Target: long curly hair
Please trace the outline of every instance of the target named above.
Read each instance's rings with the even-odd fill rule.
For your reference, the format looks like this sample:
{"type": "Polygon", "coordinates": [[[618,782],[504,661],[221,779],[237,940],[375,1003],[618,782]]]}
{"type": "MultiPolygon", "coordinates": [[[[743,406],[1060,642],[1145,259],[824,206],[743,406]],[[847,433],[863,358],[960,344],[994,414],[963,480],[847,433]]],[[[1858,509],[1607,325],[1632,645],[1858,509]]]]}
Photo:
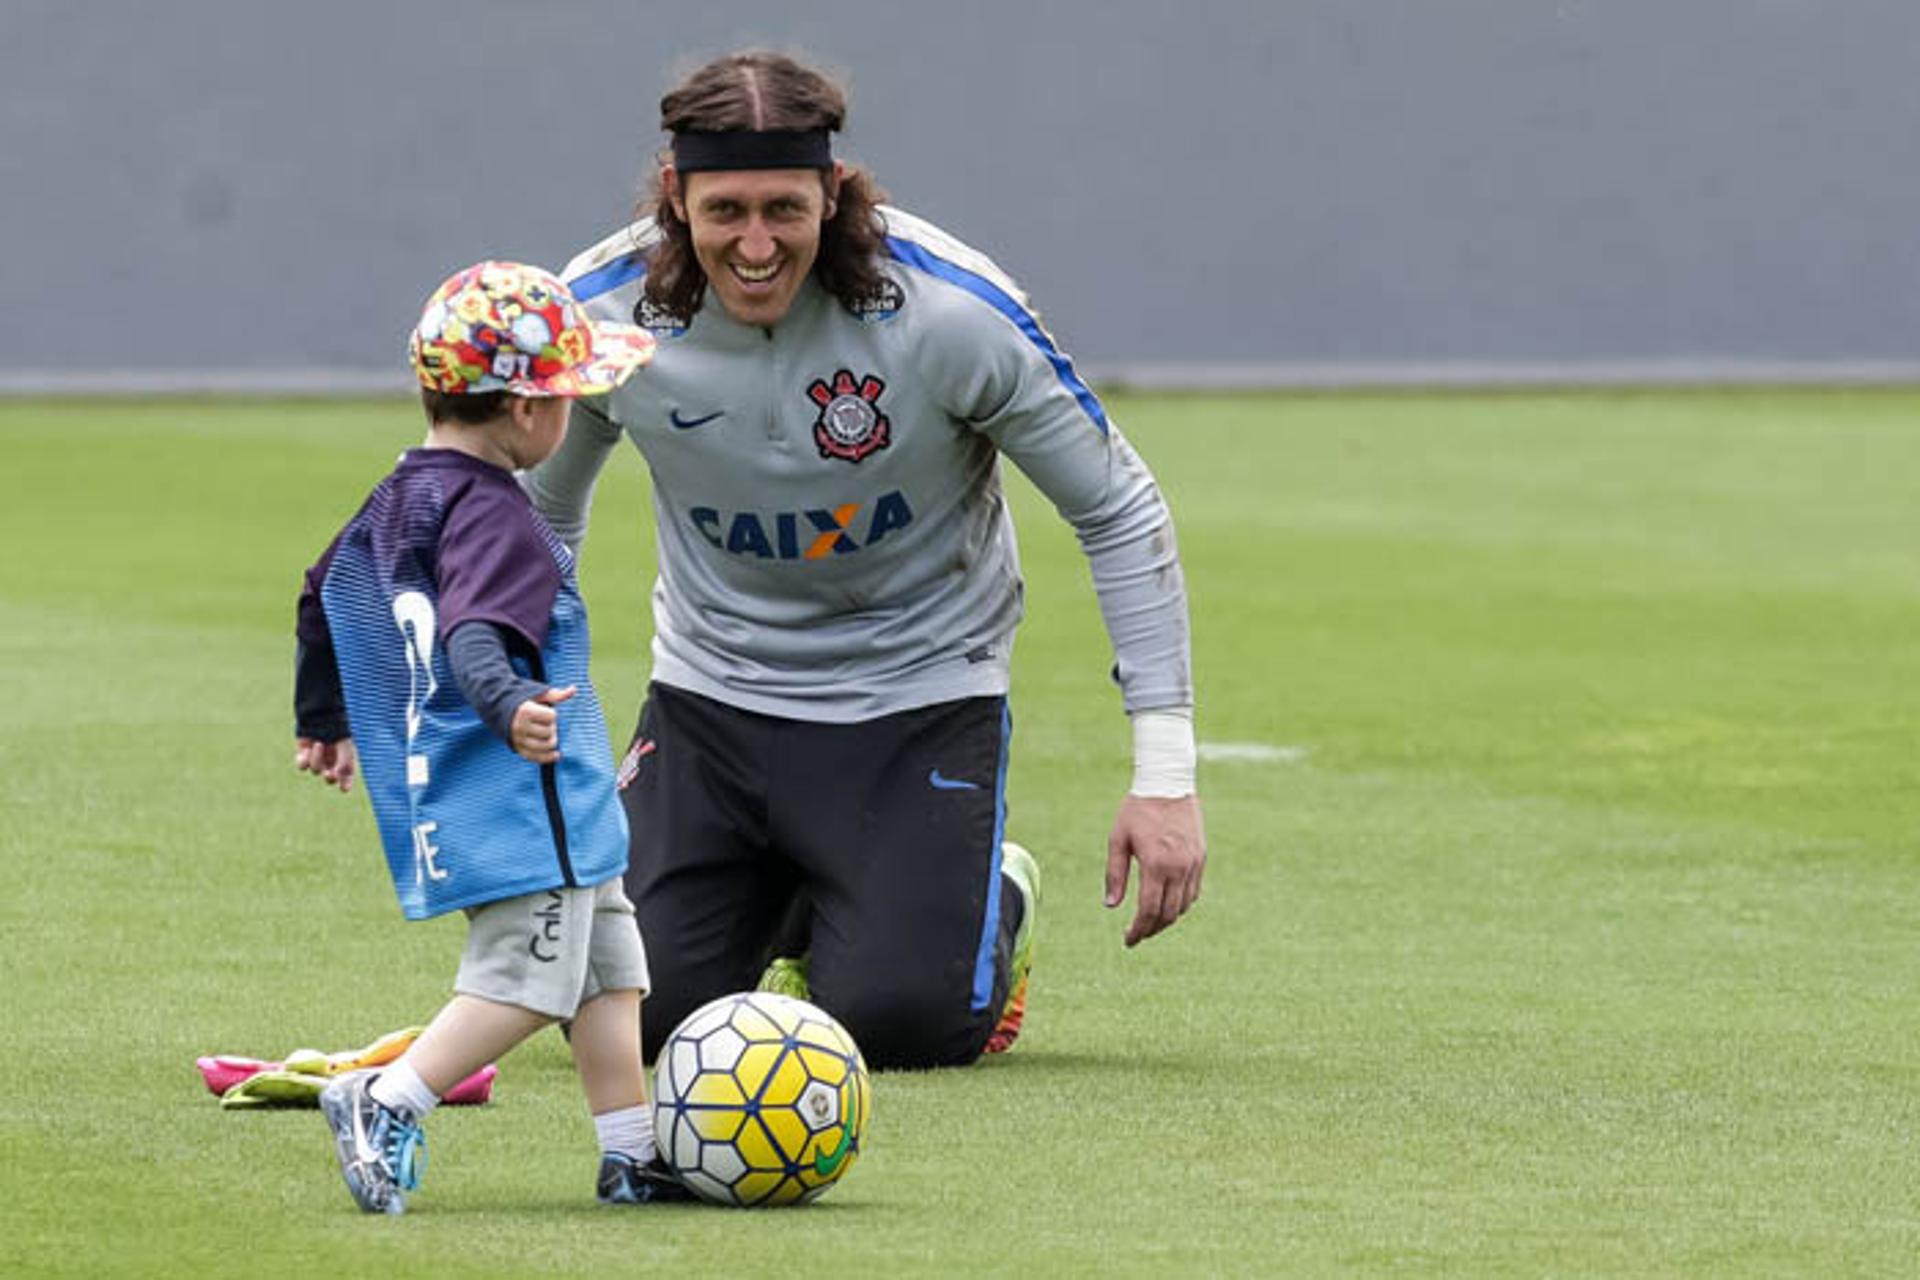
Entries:
{"type": "MultiPolygon", "coordinates": [[[[668,132],[699,131],[842,129],[847,107],[845,92],[827,76],[782,53],[753,50],[726,55],[697,69],[660,99],[661,127],[668,132]]],[[[848,164],[841,184],[834,215],[823,223],[819,252],[812,269],[823,287],[850,308],[883,294],[886,281],[880,266],[885,228],[877,206],[887,198],[867,170],[848,164]]],[[[666,197],[658,168],[637,211],[653,218],[661,237],[649,254],[644,289],[648,301],[672,316],[690,317],[699,310],[708,281],[694,254],[690,229],[666,197]]],[[[671,149],[660,152],[659,165],[671,163],[671,149]]],[[[823,184],[831,171],[822,169],[823,184]]]]}

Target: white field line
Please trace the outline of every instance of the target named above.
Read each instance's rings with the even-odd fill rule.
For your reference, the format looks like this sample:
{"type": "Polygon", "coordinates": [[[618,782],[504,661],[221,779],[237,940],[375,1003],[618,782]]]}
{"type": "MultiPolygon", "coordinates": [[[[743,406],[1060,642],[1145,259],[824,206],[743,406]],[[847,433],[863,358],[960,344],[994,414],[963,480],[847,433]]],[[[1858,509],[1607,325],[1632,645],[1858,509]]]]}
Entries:
{"type": "Polygon", "coordinates": [[[1311,747],[1300,745],[1278,745],[1254,742],[1203,742],[1198,743],[1198,756],[1203,761],[1225,763],[1264,763],[1287,764],[1298,763],[1306,759],[1311,752],[1311,747]]]}

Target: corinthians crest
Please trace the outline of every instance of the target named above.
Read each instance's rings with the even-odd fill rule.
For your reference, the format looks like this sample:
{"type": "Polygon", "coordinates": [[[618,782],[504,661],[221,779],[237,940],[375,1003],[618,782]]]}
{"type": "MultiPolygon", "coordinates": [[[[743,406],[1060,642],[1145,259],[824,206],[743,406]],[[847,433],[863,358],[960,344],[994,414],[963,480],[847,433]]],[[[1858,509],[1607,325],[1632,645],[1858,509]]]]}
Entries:
{"type": "Polygon", "coordinates": [[[824,379],[816,380],[807,388],[807,396],[821,408],[814,426],[814,437],[822,458],[838,458],[855,463],[890,443],[890,420],[878,408],[877,402],[886,385],[880,378],[870,375],[857,379],[849,369],[836,371],[831,383],[824,379]]]}

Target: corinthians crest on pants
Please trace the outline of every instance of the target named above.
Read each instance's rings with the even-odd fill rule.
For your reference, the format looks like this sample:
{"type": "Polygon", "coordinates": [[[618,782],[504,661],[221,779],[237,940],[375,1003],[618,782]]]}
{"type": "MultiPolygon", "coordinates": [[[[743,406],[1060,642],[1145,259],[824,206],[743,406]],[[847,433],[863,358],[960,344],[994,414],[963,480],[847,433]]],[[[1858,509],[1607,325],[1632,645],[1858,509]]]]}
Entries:
{"type": "Polygon", "coordinates": [[[840,369],[834,375],[831,383],[823,379],[816,380],[807,388],[807,396],[821,408],[814,426],[814,439],[823,458],[838,458],[855,463],[890,443],[890,420],[877,406],[886,384],[880,379],[870,375],[857,379],[850,370],[840,369]]]}

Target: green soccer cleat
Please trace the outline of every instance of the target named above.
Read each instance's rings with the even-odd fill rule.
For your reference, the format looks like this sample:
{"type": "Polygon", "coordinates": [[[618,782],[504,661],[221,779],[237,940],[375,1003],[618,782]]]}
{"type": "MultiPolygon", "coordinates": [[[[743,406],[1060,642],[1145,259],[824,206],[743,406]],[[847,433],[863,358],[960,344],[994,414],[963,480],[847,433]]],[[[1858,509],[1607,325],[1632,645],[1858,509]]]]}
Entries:
{"type": "Polygon", "coordinates": [[[808,978],[808,955],[774,958],[763,972],[756,985],[757,990],[777,994],[804,1001],[811,1000],[808,978]]]}
{"type": "Polygon", "coordinates": [[[1015,934],[1008,992],[1000,1017],[984,1048],[985,1054],[1003,1053],[1010,1049],[1020,1034],[1024,1018],[1032,960],[1040,883],[1039,867],[1030,852],[1015,842],[1005,841],[1002,847],[1002,872],[1021,894],[1024,904],[1021,922],[1015,934]]]}

